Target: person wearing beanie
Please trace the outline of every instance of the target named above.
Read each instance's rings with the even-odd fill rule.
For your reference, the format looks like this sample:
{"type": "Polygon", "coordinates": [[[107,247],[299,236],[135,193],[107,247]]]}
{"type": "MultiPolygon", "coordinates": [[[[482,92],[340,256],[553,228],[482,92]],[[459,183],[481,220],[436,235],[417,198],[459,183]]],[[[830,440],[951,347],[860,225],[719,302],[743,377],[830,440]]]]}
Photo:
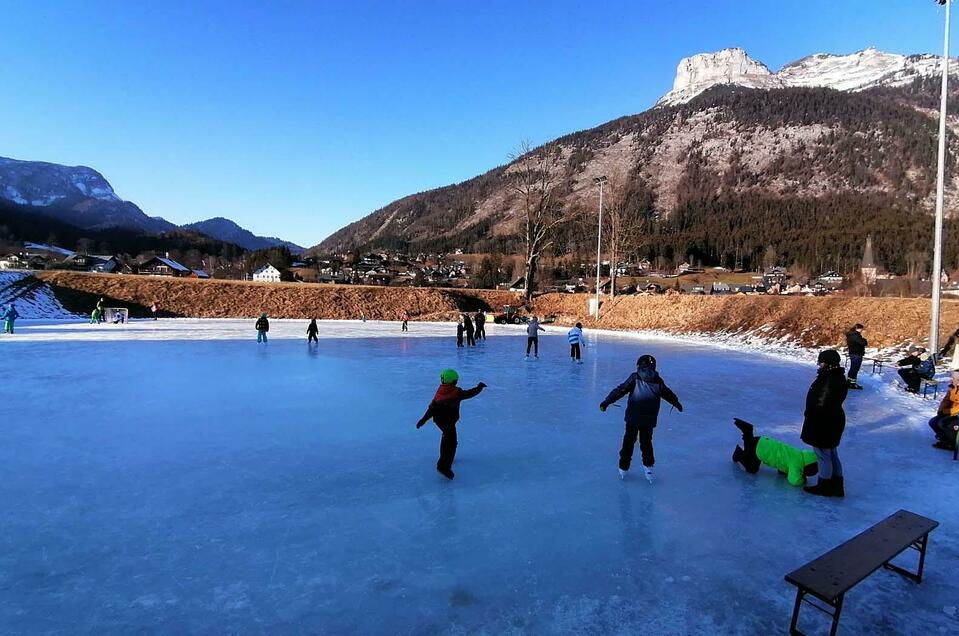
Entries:
{"type": "Polygon", "coordinates": [[[415,426],[418,430],[431,418],[442,433],[440,444],[440,454],[436,466],[436,471],[451,480],[455,477],[452,468],[457,446],[457,434],[456,427],[460,414],[460,403],[479,394],[487,385],[481,381],[474,388],[466,390],[456,387],[459,377],[457,372],[452,369],[444,369],[440,375],[441,383],[427,409],[415,426]]]}
{"type": "Polygon", "coordinates": [[[932,379],[935,374],[935,364],[932,358],[928,353],[925,348],[912,346],[908,350],[908,356],[897,363],[900,368],[897,372],[907,385],[906,392],[918,393],[923,379],[932,379]]]}
{"type": "Polygon", "coordinates": [[[316,318],[312,318],[309,324],[307,329],[308,343],[318,343],[318,326],[316,320],[316,318]]]}
{"type": "Polygon", "coordinates": [[[570,357],[572,361],[581,364],[581,347],[586,347],[582,329],[582,324],[578,322],[574,328],[570,329],[567,335],[570,348],[570,357]]]}
{"type": "Polygon", "coordinates": [[[267,333],[269,330],[269,323],[267,313],[263,312],[255,323],[255,328],[257,332],[257,343],[264,343],[268,342],[267,333]]]}
{"type": "Polygon", "coordinates": [[[464,346],[464,336],[465,328],[464,323],[461,316],[457,324],[457,347],[460,348],[464,346]]]}
{"type": "Polygon", "coordinates": [[[838,453],[838,449],[845,426],[845,414],[842,406],[849,388],[848,382],[844,375],[839,352],[830,348],[819,353],[817,364],[818,368],[817,375],[807,394],[801,437],[802,441],[811,446],[818,460],[818,482],[813,486],[805,486],[804,491],[815,495],[844,497],[843,469],[838,453]]]}
{"type": "Polygon", "coordinates": [[[475,336],[477,340],[486,340],[485,326],[486,320],[486,316],[483,310],[481,310],[476,313],[475,318],[475,325],[476,329],[475,336]]]}
{"type": "Polygon", "coordinates": [[[643,355],[637,361],[637,370],[633,373],[621,384],[612,390],[599,406],[604,413],[609,406],[625,396],[629,395],[625,415],[625,431],[620,453],[619,470],[620,478],[624,480],[630,467],[636,441],[638,436],[646,479],[652,484],[655,460],[652,442],[653,432],[657,424],[661,401],[665,400],[679,411],[683,412],[683,407],[675,393],[667,386],[656,370],[656,359],[650,355],[643,355]]]}
{"type": "Polygon", "coordinates": [[[858,384],[857,377],[862,364],[868,342],[862,334],[865,327],[861,324],[857,323],[846,333],[847,347],[847,351],[850,365],[848,373],[848,380],[849,388],[859,390],[864,388],[858,384]]]}
{"type": "Polygon", "coordinates": [[[475,346],[475,328],[473,322],[468,313],[462,313],[462,319],[464,324],[466,339],[466,345],[469,347],[475,346]]]}
{"type": "Polygon", "coordinates": [[[794,486],[799,487],[804,485],[807,477],[816,475],[818,471],[818,460],[814,452],[800,449],[767,436],[758,437],[754,435],[753,425],[735,417],[734,424],[742,432],[743,446],[736,446],[732,456],[733,462],[740,464],[750,474],[758,473],[761,463],[774,468],[786,476],[789,483],[794,486]]]}

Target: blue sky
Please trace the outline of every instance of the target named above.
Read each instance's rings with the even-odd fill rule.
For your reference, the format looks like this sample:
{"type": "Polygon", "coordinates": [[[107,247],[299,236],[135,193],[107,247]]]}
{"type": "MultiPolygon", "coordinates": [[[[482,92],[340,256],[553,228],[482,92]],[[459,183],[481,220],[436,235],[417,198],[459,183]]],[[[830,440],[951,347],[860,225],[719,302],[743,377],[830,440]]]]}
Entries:
{"type": "Polygon", "coordinates": [[[870,46],[897,53],[941,52],[943,9],[930,0],[804,0],[793,2],[726,0],[599,2],[499,0],[471,1],[228,2],[0,0],[5,35],[0,40],[0,156],[90,166],[104,174],[121,197],[135,202],[147,212],[180,223],[225,215],[258,234],[275,235],[310,246],[340,227],[404,195],[467,179],[501,163],[524,137],[538,143],[650,107],[670,86],[680,57],[737,45],[772,69],[814,52],[847,53],[870,46]]]}

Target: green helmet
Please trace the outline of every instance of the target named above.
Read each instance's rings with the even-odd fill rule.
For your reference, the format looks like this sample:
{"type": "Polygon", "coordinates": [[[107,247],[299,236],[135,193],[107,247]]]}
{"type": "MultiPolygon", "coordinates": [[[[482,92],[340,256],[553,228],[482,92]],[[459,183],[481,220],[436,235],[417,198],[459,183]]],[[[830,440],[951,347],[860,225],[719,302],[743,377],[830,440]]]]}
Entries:
{"type": "Polygon", "coordinates": [[[459,378],[458,373],[453,369],[448,368],[444,370],[440,373],[441,384],[451,384],[456,382],[459,378]]]}

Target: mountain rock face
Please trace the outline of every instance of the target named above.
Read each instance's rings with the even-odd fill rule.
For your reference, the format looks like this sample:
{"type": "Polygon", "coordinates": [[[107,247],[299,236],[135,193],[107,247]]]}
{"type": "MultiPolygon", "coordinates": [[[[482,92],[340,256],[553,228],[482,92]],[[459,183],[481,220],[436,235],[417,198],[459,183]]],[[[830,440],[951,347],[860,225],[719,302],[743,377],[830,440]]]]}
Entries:
{"type": "MultiPolygon", "coordinates": [[[[741,48],[731,48],[712,53],[699,54],[684,59],[679,63],[672,90],[656,103],[660,106],[683,104],[713,86],[728,85],[765,89],[787,87],[818,87],[846,91],[859,91],[878,86],[897,87],[906,85],[917,79],[941,75],[941,57],[930,55],[917,55],[909,56],[887,53],[871,48],[848,55],[815,54],[786,65],[774,75],[764,64],[754,60],[741,48]]],[[[952,72],[959,72],[959,67],[953,67],[952,72]]]]}
{"type": "Polygon", "coordinates": [[[287,247],[293,255],[303,253],[304,248],[296,244],[273,237],[267,237],[257,236],[230,220],[222,217],[215,217],[210,219],[181,226],[182,228],[196,230],[212,238],[237,245],[248,250],[257,250],[283,246],[287,247]]]}
{"type": "MultiPolygon", "coordinates": [[[[930,72],[937,64],[934,58],[892,56],[869,50],[853,56],[812,56],[773,74],[738,50],[681,64],[682,80],[671,94],[677,101],[556,139],[533,153],[551,149],[561,155],[554,198],[570,221],[553,234],[552,256],[595,251],[596,176],[608,176],[607,202],[620,198],[652,221],[639,231],[644,236],[641,256],[676,262],[690,255],[704,263],[757,268],[772,251],[781,264],[799,263],[810,269],[847,269],[861,257],[866,233],[873,233],[878,259],[898,272],[917,268],[932,239],[927,215],[934,203],[939,79],[930,72]],[[719,81],[691,98],[678,98],[684,89],[697,90],[719,81]],[[856,88],[839,92],[818,84],[856,88]]],[[[339,230],[311,251],[344,253],[355,249],[384,248],[416,252],[449,251],[515,253],[522,250],[524,218],[520,199],[511,185],[518,168],[513,162],[458,184],[406,196],[339,230]]],[[[946,186],[947,209],[959,208],[959,172],[951,165],[946,186]]],[[[950,157],[959,153],[959,119],[950,118],[950,157]]],[[[959,221],[947,243],[959,247],[959,221]]],[[[959,93],[952,93],[949,104],[956,104],[959,93]]]]}
{"type": "Polygon", "coordinates": [[[43,162],[22,161],[0,157],[0,198],[29,208],[41,215],[57,219],[85,229],[127,228],[150,234],[156,234],[175,229],[175,225],[157,217],[150,217],[134,204],[120,199],[103,176],[93,169],[82,166],[72,167],[43,162]]]}

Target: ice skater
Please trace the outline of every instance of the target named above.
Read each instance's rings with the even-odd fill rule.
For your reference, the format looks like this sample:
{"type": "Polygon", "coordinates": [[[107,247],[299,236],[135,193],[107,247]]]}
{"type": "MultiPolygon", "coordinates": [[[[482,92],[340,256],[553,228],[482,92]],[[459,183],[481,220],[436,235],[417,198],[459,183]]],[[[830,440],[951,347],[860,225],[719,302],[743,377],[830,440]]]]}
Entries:
{"type": "Polygon", "coordinates": [[[570,357],[573,362],[582,364],[581,357],[581,347],[586,347],[582,329],[582,324],[577,322],[575,326],[569,330],[567,336],[570,347],[570,357]]]}
{"type": "Polygon", "coordinates": [[[153,302],[150,307],[151,315],[153,320],[157,320],[157,310],[158,310],[156,302],[153,302]]]}
{"type": "Polygon", "coordinates": [[[257,332],[257,343],[267,343],[268,339],[267,334],[269,330],[269,322],[267,313],[263,312],[255,323],[255,328],[257,332]]]}
{"type": "Polygon", "coordinates": [[[807,394],[801,440],[812,447],[819,463],[818,480],[815,485],[804,487],[804,491],[812,494],[830,497],[844,497],[843,468],[837,451],[845,426],[845,416],[843,405],[849,388],[848,381],[844,376],[840,355],[837,350],[829,349],[819,353],[817,375],[807,394]]]}
{"type": "Polygon", "coordinates": [[[477,312],[475,317],[476,335],[475,333],[476,340],[486,340],[485,326],[486,320],[486,316],[483,310],[477,312]]]}
{"type": "Polygon", "coordinates": [[[661,401],[665,400],[679,411],[683,412],[683,407],[675,393],[667,386],[656,370],[656,359],[648,354],[640,357],[637,361],[637,370],[628,377],[625,382],[613,389],[600,405],[600,410],[605,412],[608,407],[624,396],[629,395],[625,416],[625,431],[620,453],[619,472],[621,479],[625,479],[630,467],[636,441],[638,435],[646,480],[652,483],[655,460],[652,441],[654,428],[656,427],[661,401]]]}
{"type": "Polygon", "coordinates": [[[529,358],[530,351],[532,347],[534,357],[538,359],[538,332],[541,331],[545,332],[546,330],[539,325],[538,318],[534,314],[527,325],[527,345],[525,358],[529,358]]]}
{"type": "Polygon", "coordinates": [[[97,323],[105,322],[105,318],[104,299],[105,298],[101,297],[96,304],[95,311],[96,311],[97,323]]]}
{"type": "Polygon", "coordinates": [[[465,328],[464,323],[461,316],[457,322],[456,333],[456,340],[458,349],[464,347],[464,336],[465,328]]]}
{"type": "Polygon", "coordinates": [[[15,322],[20,316],[15,306],[15,303],[11,303],[11,305],[4,311],[2,316],[4,321],[4,333],[9,334],[14,334],[15,322]]]}
{"type": "Polygon", "coordinates": [[[846,333],[847,347],[847,351],[849,360],[848,383],[850,389],[860,390],[864,387],[858,384],[857,377],[862,364],[868,342],[862,334],[865,328],[863,324],[857,323],[846,333]]]}
{"type": "Polygon", "coordinates": [[[468,313],[461,314],[464,325],[466,337],[466,344],[468,347],[472,347],[476,345],[475,336],[475,330],[473,322],[468,313]]]}
{"type": "Polygon", "coordinates": [[[401,312],[401,322],[402,320],[401,329],[402,332],[408,332],[408,324],[409,316],[408,312],[405,310],[401,312]]]}
{"type": "Polygon", "coordinates": [[[312,318],[307,328],[308,344],[313,343],[318,343],[318,326],[316,320],[316,318],[312,318]]]}
{"type": "Polygon", "coordinates": [[[457,447],[457,436],[456,425],[459,419],[460,403],[479,394],[487,385],[481,381],[474,388],[467,390],[460,389],[457,384],[459,377],[456,371],[452,369],[444,369],[440,375],[441,383],[427,409],[425,413],[415,425],[418,430],[431,418],[442,433],[439,458],[436,465],[437,472],[451,480],[455,477],[452,467],[457,447]]]}
{"type": "Polygon", "coordinates": [[[758,474],[761,463],[774,468],[787,477],[788,482],[795,487],[804,486],[807,477],[818,474],[818,461],[814,452],[797,448],[767,436],[758,437],[754,435],[753,425],[736,417],[733,424],[742,432],[743,446],[736,446],[732,456],[733,462],[738,463],[750,474],[758,474]]]}

